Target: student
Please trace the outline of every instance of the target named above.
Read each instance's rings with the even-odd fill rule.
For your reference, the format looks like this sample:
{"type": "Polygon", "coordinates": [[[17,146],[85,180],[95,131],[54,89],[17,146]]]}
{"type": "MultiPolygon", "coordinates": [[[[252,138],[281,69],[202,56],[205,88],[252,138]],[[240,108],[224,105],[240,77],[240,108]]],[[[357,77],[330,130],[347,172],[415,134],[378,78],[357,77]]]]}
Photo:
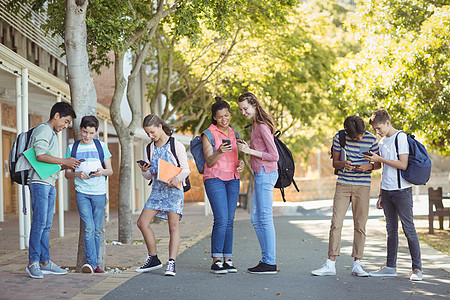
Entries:
{"type": "Polygon", "coordinates": [[[409,280],[418,281],[422,281],[422,269],[420,245],[413,221],[413,204],[411,184],[402,178],[398,170],[404,170],[408,167],[409,147],[406,134],[395,129],[392,125],[388,111],[381,109],[374,112],[371,117],[369,123],[380,137],[382,138],[379,143],[381,155],[374,153],[364,156],[370,161],[384,164],[383,168],[381,188],[380,194],[377,203],[377,208],[383,209],[386,221],[387,239],[387,254],[386,265],[376,272],[370,272],[369,275],[374,277],[397,276],[396,267],[398,244],[398,218],[400,218],[403,230],[407,239],[412,263],[412,273],[409,280]],[[396,138],[398,142],[398,152],[395,145],[396,138]]]}
{"type": "Polygon", "coordinates": [[[244,141],[240,142],[238,146],[239,150],[250,155],[252,169],[255,177],[252,206],[251,219],[253,225],[260,244],[262,254],[262,258],[257,266],[248,269],[248,272],[254,274],[277,274],[276,257],[276,243],[275,230],[273,220],[273,189],[278,177],[278,171],[277,162],[279,158],[273,135],[275,128],[272,118],[262,107],[256,96],[249,92],[247,92],[238,97],[238,105],[241,113],[248,119],[252,119],[252,130],[250,140],[250,146],[244,141]]]}
{"type": "Polygon", "coordinates": [[[215,149],[213,149],[211,142],[205,133],[202,136],[204,157],[206,161],[203,177],[206,192],[211,205],[214,217],[214,223],[211,236],[211,254],[213,261],[211,268],[211,272],[216,274],[233,273],[237,273],[237,268],[232,264],[233,226],[235,213],[239,196],[240,182],[239,172],[243,171],[244,165],[243,161],[238,160],[237,138],[234,130],[230,127],[231,111],[230,105],[219,97],[216,97],[216,102],[211,106],[212,123],[208,129],[210,130],[214,139],[215,149]]]}
{"type": "Polygon", "coordinates": [[[335,260],[340,254],[341,235],[344,218],[351,202],[352,208],[354,228],[354,232],[352,256],[354,259],[351,275],[362,277],[367,277],[368,273],[363,270],[362,265],[360,261],[363,257],[366,235],[366,225],[368,218],[369,208],[371,177],[371,171],[381,168],[381,163],[372,164],[364,157],[363,153],[368,152],[379,153],[379,148],[376,137],[372,134],[366,131],[364,121],[359,117],[355,115],[351,115],[345,119],[344,124],[346,144],[344,149],[341,148],[339,141],[339,132],[334,136],[333,143],[333,167],[339,170],[333,202],[333,212],[329,236],[329,241],[328,258],[323,266],[316,270],[311,271],[312,274],[317,276],[336,275],[335,260]],[[343,150],[346,158],[344,161],[340,161],[340,154],[343,150]]]}
{"type": "MultiPolygon", "coordinates": [[[[83,226],[84,243],[86,258],[86,262],[82,267],[82,273],[104,273],[98,264],[102,224],[106,202],[106,180],[105,176],[111,176],[113,172],[111,164],[111,155],[105,143],[94,139],[98,133],[99,124],[98,119],[94,116],[84,116],[80,123],[81,140],[77,142],[75,158],[82,162],[76,170],[67,169],[65,173],[65,178],[70,180],[74,179],[76,194],[76,201],[79,213],[83,226]],[[104,169],[100,160],[100,154],[95,143],[99,143],[104,155],[104,169]]],[[[72,156],[74,144],[70,144],[65,154],[65,159],[72,156]]]]}
{"type": "MultiPolygon", "coordinates": [[[[49,247],[49,241],[50,229],[52,225],[53,215],[56,195],[55,182],[58,176],[57,173],[43,179],[32,168],[29,174],[29,187],[31,196],[32,218],[29,241],[29,265],[25,268],[30,277],[40,279],[44,278],[44,274],[54,274],[59,275],[68,273],[59,267],[50,260],[49,247]]],[[[59,102],[53,105],[50,114],[50,119],[45,123],[38,125],[34,130],[31,139],[36,155],[37,161],[53,164],[60,164],[63,169],[74,169],[81,163],[74,158],[68,158],[64,159],[60,158],[58,138],[56,133],[66,129],[76,116],[76,115],[71,105],[65,102],[59,102]],[[52,155],[47,154],[48,150],[52,155]]]]}
{"type": "Polygon", "coordinates": [[[148,136],[153,140],[150,146],[150,161],[146,148],[145,155],[145,163],[138,164],[142,171],[142,175],[149,180],[153,180],[151,193],[136,224],[141,231],[144,238],[148,252],[146,262],[140,267],[135,270],[138,272],[147,272],[163,267],[157,256],[156,241],[154,233],[149,224],[155,216],[168,221],[170,237],[169,244],[169,260],[166,266],[165,276],[176,276],[175,262],[180,246],[180,241],[179,222],[181,219],[183,210],[184,194],[182,189],[178,188],[180,182],[184,185],[185,180],[190,172],[185,147],[178,141],[171,137],[173,131],[170,125],[161,120],[158,116],[151,114],[145,117],[143,123],[143,127],[148,136]],[[175,177],[169,180],[170,184],[157,180],[158,164],[159,158],[175,165],[178,165],[174,155],[177,155],[182,171],[175,177]],[[175,153],[171,153],[170,138],[175,144],[175,153]]]}

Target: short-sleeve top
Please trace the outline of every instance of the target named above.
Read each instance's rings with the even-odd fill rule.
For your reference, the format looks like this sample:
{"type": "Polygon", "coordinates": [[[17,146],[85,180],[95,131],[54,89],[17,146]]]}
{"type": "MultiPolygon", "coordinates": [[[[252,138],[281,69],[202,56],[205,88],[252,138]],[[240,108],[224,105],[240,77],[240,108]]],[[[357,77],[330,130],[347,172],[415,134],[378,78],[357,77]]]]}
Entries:
{"type": "MultiPolygon", "coordinates": [[[[397,151],[395,145],[395,139],[398,134],[398,154],[409,154],[409,145],[407,140],[407,136],[404,132],[400,132],[400,131],[390,137],[385,137],[381,139],[379,143],[380,147],[381,156],[386,159],[393,160],[398,160],[397,151]]],[[[398,190],[398,174],[397,169],[386,164],[383,165],[382,181],[381,188],[384,190],[398,190]]],[[[401,190],[412,186],[410,183],[404,179],[400,175],[401,181],[401,190]]]]}
{"type": "MultiPolygon", "coordinates": [[[[346,154],[346,159],[351,161],[353,165],[358,165],[364,163],[369,163],[369,161],[364,157],[363,152],[371,152],[379,154],[379,148],[378,143],[376,137],[372,134],[366,131],[361,141],[355,141],[350,138],[346,132],[345,136],[346,140],[346,144],[344,150],[346,154]]],[[[354,185],[371,186],[371,171],[363,172],[356,172],[358,171],[344,169],[338,171],[338,177],[337,182],[347,184],[354,185]]],[[[333,150],[340,153],[342,149],[339,142],[339,132],[333,137],[333,150]]]]}
{"type": "MultiPolygon", "coordinates": [[[[96,147],[94,142],[88,144],[84,144],[80,142],[75,156],[77,160],[82,159],[86,159],[80,165],[74,172],[84,171],[88,174],[92,171],[97,171],[98,168],[103,168],[100,159],[99,154],[96,147]]],[[[106,185],[105,176],[101,175],[103,176],[97,177],[93,177],[89,179],[82,179],[78,177],[74,179],[75,185],[75,190],[78,192],[91,195],[101,195],[106,194],[106,185]]],[[[104,160],[110,159],[112,155],[104,142],[100,141],[104,154],[104,160]]],[[[68,158],[71,157],[71,152],[74,144],[68,145],[64,158],[68,158]]]]}

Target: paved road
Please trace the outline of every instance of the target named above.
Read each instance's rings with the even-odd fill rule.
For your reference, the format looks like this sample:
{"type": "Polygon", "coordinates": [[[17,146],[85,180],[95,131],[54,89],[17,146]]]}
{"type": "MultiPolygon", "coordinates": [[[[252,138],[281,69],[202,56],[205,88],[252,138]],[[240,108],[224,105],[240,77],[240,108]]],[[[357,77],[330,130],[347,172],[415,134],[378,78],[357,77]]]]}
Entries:
{"type": "MultiPolygon", "coordinates": [[[[246,268],[254,266],[260,258],[260,252],[255,233],[249,220],[240,220],[235,222],[234,262],[238,269],[238,274],[216,275],[209,272],[211,261],[209,256],[210,236],[206,237],[182,253],[177,260],[177,277],[164,277],[162,269],[136,276],[126,282],[106,295],[103,299],[122,299],[126,298],[141,299],[270,299],[276,298],[297,299],[399,299],[448,299],[450,292],[450,275],[438,265],[431,263],[438,258],[440,254],[423,244],[424,260],[424,282],[409,282],[410,260],[405,239],[401,239],[398,266],[398,278],[359,278],[351,275],[352,258],[350,257],[352,240],[352,224],[351,217],[346,218],[344,225],[341,256],[337,259],[337,276],[317,277],[310,275],[310,271],[321,266],[326,258],[329,223],[329,206],[311,208],[305,207],[293,209],[289,216],[280,216],[275,218],[277,237],[277,261],[279,271],[277,275],[255,275],[246,273],[246,268]]],[[[368,236],[366,246],[366,256],[364,260],[367,271],[375,270],[385,262],[385,249],[384,222],[377,216],[373,216],[368,223],[368,236]]]]}

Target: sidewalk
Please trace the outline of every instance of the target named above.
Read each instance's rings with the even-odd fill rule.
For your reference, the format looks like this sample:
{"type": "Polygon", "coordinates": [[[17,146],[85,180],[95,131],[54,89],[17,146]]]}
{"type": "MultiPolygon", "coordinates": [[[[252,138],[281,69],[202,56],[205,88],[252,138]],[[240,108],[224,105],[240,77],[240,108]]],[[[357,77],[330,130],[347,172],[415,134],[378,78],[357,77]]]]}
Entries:
{"type": "MultiPolygon", "coordinates": [[[[140,232],[136,225],[138,215],[132,215],[133,240],[135,244],[125,245],[111,245],[111,241],[118,241],[118,223],[117,212],[113,212],[106,227],[107,236],[106,257],[105,262],[106,268],[126,270],[120,273],[92,274],[69,273],[68,275],[46,275],[44,279],[31,279],[25,271],[28,258],[28,249],[19,251],[19,241],[18,220],[15,219],[0,223],[0,288],[1,292],[0,299],[99,299],[111,290],[139,273],[135,272],[135,268],[141,266],[145,261],[147,252],[140,232]]],[[[52,261],[62,267],[74,269],[76,264],[79,228],[79,217],[76,211],[65,212],[65,236],[61,238],[58,231],[58,214],[54,216],[50,239],[50,253],[52,261]]],[[[180,225],[181,237],[180,253],[194,244],[211,232],[212,216],[204,216],[204,203],[185,202],[183,218],[180,225]]],[[[151,225],[157,238],[159,256],[164,264],[168,257],[168,245],[169,237],[167,221],[151,225]]],[[[237,209],[237,218],[245,218],[248,214],[242,209],[237,209]]]]}
{"type": "MultiPolygon", "coordinates": [[[[144,263],[146,252],[145,246],[142,242],[142,237],[136,225],[137,215],[132,216],[133,239],[136,243],[129,245],[111,245],[111,241],[117,241],[118,224],[117,213],[113,213],[107,226],[106,268],[118,268],[126,271],[116,274],[111,273],[94,275],[88,274],[71,273],[63,276],[48,275],[42,280],[30,279],[24,270],[28,259],[27,250],[19,251],[17,220],[0,223],[0,287],[2,291],[0,299],[27,299],[31,298],[44,299],[99,299],[140,273],[133,270],[144,263]]],[[[314,261],[320,264],[327,253],[323,243],[327,243],[331,212],[332,200],[322,200],[298,203],[275,203],[273,215],[289,219],[289,223],[313,237],[318,243],[313,246],[321,251],[313,254],[314,261]]],[[[67,212],[65,216],[65,237],[60,238],[58,231],[58,218],[55,214],[51,237],[51,259],[60,266],[74,268],[76,261],[79,226],[78,212],[67,212]]],[[[203,203],[186,202],[182,221],[180,225],[181,233],[181,243],[180,254],[187,249],[200,246],[196,243],[200,241],[207,246],[209,239],[201,240],[211,232],[212,216],[205,216],[203,203]]],[[[369,234],[366,246],[368,256],[380,257],[381,262],[384,255],[385,235],[382,211],[374,209],[375,202],[372,198],[371,204],[370,219],[367,226],[369,234]]],[[[424,264],[436,264],[436,268],[445,269],[450,273],[450,258],[422,243],[422,253],[424,264]]],[[[151,225],[158,240],[158,252],[163,264],[168,258],[168,227],[166,221],[151,225]]],[[[343,232],[343,241],[352,241],[351,211],[347,215],[343,232]]],[[[236,212],[236,220],[245,220],[237,223],[251,227],[247,210],[238,208],[236,212]]],[[[205,245],[202,261],[195,261],[197,265],[210,263],[208,257],[209,250],[205,245]]],[[[415,209],[423,216],[425,201],[420,199],[415,202],[415,209]]],[[[286,240],[281,234],[278,240],[279,249],[284,249],[286,240]]],[[[341,249],[343,253],[351,251],[351,243],[341,249]]],[[[409,263],[408,256],[403,253],[399,260],[409,263]]],[[[250,229],[245,235],[253,238],[254,232],[250,229]]],[[[405,243],[404,234],[399,240],[404,248],[405,243]]],[[[284,228],[277,227],[277,232],[283,232],[284,228]]],[[[234,237],[238,239],[238,227],[234,237]]],[[[298,239],[297,235],[286,239],[298,239]]],[[[374,263],[371,267],[377,267],[374,263]]]]}

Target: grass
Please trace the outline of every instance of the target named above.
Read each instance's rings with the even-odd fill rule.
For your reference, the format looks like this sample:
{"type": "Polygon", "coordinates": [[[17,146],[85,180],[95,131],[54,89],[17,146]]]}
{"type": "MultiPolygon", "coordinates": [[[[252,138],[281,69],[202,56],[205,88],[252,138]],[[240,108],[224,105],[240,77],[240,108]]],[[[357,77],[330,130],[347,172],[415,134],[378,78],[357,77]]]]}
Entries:
{"type": "MultiPolygon", "coordinates": [[[[426,228],[421,227],[416,229],[417,233],[420,241],[425,243],[437,250],[450,256],[450,229],[439,230],[435,228],[434,230],[434,234],[428,234],[428,227],[426,228]]],[[[444,229],[446,226],[448,224],[444,224],[444,229]]]]}

